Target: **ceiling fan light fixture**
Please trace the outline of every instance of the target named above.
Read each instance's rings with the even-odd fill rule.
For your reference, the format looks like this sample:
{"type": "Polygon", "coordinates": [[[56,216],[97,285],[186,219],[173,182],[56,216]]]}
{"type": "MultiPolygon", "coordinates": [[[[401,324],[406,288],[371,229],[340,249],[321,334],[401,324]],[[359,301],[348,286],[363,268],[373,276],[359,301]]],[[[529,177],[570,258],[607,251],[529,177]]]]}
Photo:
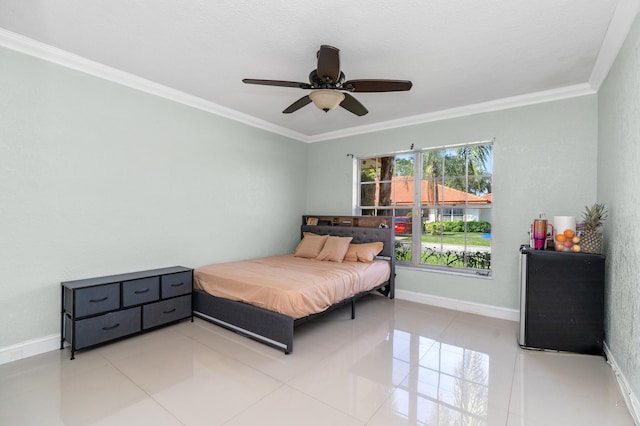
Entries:
{"type": "Polygon", "coordinates": [[[312,91],[308,96],[317,107],[326,112],[335,108],[345,99],[345,95],[341,92],[331,89],[320,89],[312,91]]]}

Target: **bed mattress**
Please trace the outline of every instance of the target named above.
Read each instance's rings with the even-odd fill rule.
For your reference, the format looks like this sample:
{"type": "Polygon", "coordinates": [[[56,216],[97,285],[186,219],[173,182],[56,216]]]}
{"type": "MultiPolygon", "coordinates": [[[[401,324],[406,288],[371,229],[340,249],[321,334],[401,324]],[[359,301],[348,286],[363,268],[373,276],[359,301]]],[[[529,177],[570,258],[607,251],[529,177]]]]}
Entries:
{"type": "Polygon", "coordinates": [[[346,262],[341,263],[296,257],[291,254],[249,260],[208,265],[198,268],[194,271],[194,287],[217,297],[243,302],[286,315],[296,319],[324,311],[334,304],[362,292],[368,291],[387,281],[390,275],[390,266],[388,261],[376,259],[373,263],[353,262],[346,262]]]}

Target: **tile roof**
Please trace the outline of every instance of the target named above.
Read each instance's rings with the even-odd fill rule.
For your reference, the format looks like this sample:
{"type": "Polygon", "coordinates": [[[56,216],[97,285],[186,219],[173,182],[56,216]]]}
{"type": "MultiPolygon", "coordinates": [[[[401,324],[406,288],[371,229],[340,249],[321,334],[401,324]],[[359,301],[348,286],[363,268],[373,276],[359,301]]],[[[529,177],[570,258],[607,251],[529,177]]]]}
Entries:
{"type": "MultiPolygon", "coordinates": [[[[434,184],[433,180],[422,180],[422,205],[431,205],[436,204],[436,194],[438,204],[443,204],[456,205],[468,203],[473,205],[488,204],[492,203],[492,194],[487,194],[479,196],[439,184],[434,184]]],[[[413,205],[414,181],[412,177],[399,176],[395,176],[392,181],[391,194],[391,203],[397,205],[413,205]]]]}

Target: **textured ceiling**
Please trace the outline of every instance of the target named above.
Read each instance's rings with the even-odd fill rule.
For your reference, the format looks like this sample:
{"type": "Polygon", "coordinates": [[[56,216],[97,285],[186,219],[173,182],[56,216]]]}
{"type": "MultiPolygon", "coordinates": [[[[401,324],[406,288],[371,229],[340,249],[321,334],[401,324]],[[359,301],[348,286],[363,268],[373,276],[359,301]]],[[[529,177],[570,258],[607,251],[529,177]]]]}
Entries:
{"type": "Polygon", "coordinates": [[[194,1],[159,0],[0,0],[0,28],[188,94],[311,139],[327,134],[344,132],[465,106],[588,83],[619,0],[444,0],[391,2],[387,0],[325,0],[321,2],[285,0],[257,1],[242,0],[194,1]],[[241,78],[281,79],[306,82],[310,71],[316,67],[316,52],[322,43],[341,49],[341,65],[347,79],[387,78],[412,80],[414,86],[410,92],[354,94],[370,111],[360,118],[340,108],[325,114],[311,104],[288,116],[280,111],[309,91],[293,88],[244,85],[241,78]]]}

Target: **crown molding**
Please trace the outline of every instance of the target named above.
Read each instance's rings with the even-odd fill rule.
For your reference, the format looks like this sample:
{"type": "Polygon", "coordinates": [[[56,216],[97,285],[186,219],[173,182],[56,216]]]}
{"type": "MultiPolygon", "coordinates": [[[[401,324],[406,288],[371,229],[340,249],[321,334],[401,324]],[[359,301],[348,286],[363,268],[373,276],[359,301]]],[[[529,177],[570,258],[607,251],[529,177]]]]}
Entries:
{"type": "Polygon", "coordinates": [[[633,23],[640,10],[640,0],[620,0],[615,10],[610,22],[593,69],[589,81],[590,85],[598,92],[614,62],[623,44],[627,37],[633,23]]]}
{"type": "Polygon", "coordinates": [[[367,125],[313,135],[308,135],[280,126],[171,88],[120,70],[116,69],[0,28],[0,46],[81,72],[223,117],[260,129],[299,141],[309,143],[324,141],[426,123],[535,104],[581,96],[595,94],[617,54],[639,9],[640,0],[621,0],[613,17],[595,66],[590,82],[469,105],[367,125]],[[623,20],[625,25],[618,23],[623,20]]]}
{"type": "Polygon", "coordinates": [[[204,111],[260,129],[300,141],[306,142],[307,136],[291,130],[203,99],[105,65],[66,51],[0,28],[0,46],[74,70],[172,101],[204,111]]]}
{"type": "Polygon", "coordinates": [[[308,138],[308,142],[317,142],[397,128],[462,117],[483,113],[507,109],[570,98],[594,94],[597,92],[587,83],[567,86],[561,88],[505,98],[438,111],[384,122],[315,135],[308,138]]]}

